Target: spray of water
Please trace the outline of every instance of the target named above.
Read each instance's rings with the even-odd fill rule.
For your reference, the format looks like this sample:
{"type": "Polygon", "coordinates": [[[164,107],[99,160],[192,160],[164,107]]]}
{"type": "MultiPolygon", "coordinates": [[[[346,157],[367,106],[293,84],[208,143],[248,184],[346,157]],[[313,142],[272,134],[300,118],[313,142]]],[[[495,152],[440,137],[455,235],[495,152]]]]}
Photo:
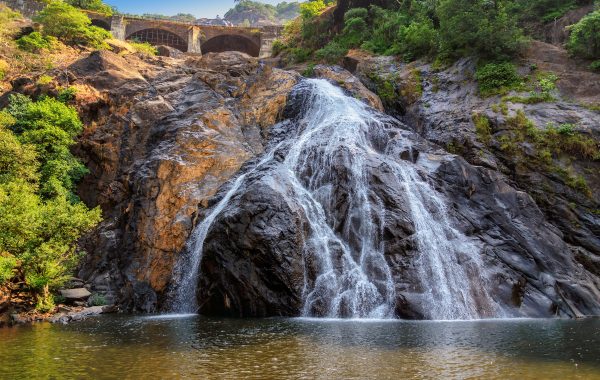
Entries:
{"type": "MultiPolygon", "coordinates": [[[[496,305],[486,293],[480,269],[481,264],[477,247],[450,225],[443,200],[419,175],[414,164],[385,155],[386,142],[381,143],[386,127],[383,117],[357,99],[345,95],[342,91],[325,80],[311,79],[300,84],[298,90],[310,94],[304,100],[303,111],[296,136],[285,143],[288,152],[278,170],[292,185],[291,195],[302,208],[310,226],[303,253],[305,279],[303,315],[324,317],[389,318],[394,316],[396,294],[391,270],[384,256],[383,230],[386,217],[384,202],[370,186],[369,166],[375,163],[388,166],[407,197],[416,233],[415,239],[419,256],[416,262],[421,284],[427,317],[434,319],[469,319],[495,316],[496,305]]],[[[195,293],[204,240],[210,226],[237,191],[249,173],[239,176],[229,191],[208,216],[196,228],[190,243],[188,270],[181,278],[176,303],[178,312],[195,311],[195,293]]],[[[272,159],[272,153],[262,160],[258,167],[272,159]]]]}

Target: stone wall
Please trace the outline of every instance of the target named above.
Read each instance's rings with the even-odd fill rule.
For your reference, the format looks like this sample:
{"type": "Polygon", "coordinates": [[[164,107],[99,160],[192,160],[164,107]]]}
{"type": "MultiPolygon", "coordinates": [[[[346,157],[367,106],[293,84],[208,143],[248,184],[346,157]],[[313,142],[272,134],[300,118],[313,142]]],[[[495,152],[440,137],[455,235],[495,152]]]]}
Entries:
{"type": "Polygon", "coordinates": [[[30,19],[38,14],[42,10],[47,6],[47,4],[30,1],[22,0],[6,0],[1,2],[14,11],[18,11],[22,14],[24,18],[30,19]]]}

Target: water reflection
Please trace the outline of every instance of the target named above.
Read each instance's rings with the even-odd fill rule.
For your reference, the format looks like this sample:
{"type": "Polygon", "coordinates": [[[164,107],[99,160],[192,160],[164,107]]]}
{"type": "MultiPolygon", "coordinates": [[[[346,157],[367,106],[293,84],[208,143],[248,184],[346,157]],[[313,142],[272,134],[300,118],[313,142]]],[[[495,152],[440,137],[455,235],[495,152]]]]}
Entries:
{"type": "Polygon", "coordinates": [[[500,379],[600,379],[600,320],[498,320],[451,322],[423,322],[296,319],[229,319],[209,318],[193,315],[159,316],[110,315],[64,326],[45,324],[0,329],[0,379],[53,378],[154,378],[263,379],[267,378],[288,379],[456,379],[475,378],[500,379]]]}

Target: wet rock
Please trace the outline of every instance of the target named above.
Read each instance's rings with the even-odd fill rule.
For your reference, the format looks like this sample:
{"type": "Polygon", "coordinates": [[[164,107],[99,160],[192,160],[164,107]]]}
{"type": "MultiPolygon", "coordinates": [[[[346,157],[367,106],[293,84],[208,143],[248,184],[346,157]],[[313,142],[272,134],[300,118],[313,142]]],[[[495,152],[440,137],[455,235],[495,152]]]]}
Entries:
{"type": "Polygon", "coordinates": [[[383,111],[383,106],[379,97],[370,91],[355,77],[348,71],[345,70],[339,66],[333,66],[329,67],[324,65],[316,65],[312,71],[311,77],[318,78],[323,78],[331,80],[335,83],[349,91],[350,96],[355,96],[364,101],[372,107],[380,111],[383,111]]]}
{"type": "Polygon", "coordinates": [[[14,322],[14,323],[23,324],[30,322],[31,322],[31,318],[28,316],[23,315],[19,314],[12,314],[11,317],[14,322]]]}
{"type": "Polygon", "coordinates": [[[114,313],[119,311],[118,307],[114,305],[108,305],[104,306],[95,306],[84,309],[78,312],[70,312],[68,313],[60,312],[56,314],[48,320],[51,323],[55,323],[68,324],[69,322],[73,322],[85,320],[86,317],[98,315],[103,314],[114,313]]]}

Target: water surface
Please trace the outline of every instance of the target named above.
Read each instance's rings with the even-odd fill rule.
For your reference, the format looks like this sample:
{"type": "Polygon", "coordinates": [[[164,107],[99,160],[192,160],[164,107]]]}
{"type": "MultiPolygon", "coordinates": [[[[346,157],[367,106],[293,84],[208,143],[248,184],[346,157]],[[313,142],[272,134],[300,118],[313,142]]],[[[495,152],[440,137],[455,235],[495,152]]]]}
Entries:
{"type": "Polygon", "coordinates": [[[46,323],[25,326],[0,328],[0,379],[93,379],[192,378],[217,379],[468,379],[600,379],[600,319],[574,320],[505,320],[426,322],[320,319],[235,319],[211,318],[194,315],[171,316],[133,315],[118,314],[95,317],[65,326],[46,323]]]}

